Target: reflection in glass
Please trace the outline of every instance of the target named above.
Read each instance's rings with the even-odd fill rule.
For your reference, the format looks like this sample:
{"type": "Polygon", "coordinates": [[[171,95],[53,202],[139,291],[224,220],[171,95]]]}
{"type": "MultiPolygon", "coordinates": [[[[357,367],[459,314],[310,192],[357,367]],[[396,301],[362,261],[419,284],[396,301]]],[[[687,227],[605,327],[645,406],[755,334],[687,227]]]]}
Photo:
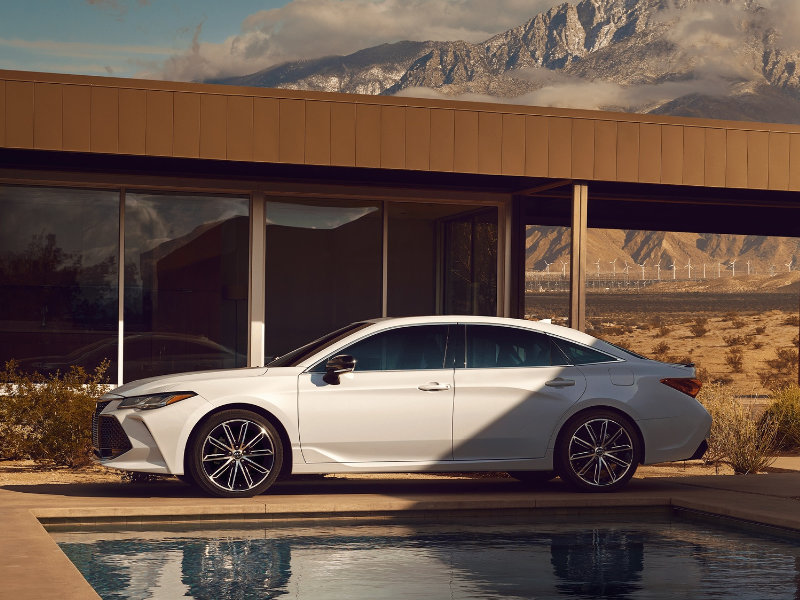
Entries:
{"type": "Polygon", "coordinates": [[[446,221],[444,225],[444,269],[443,310],[444,314],[497,315],[497,260],[498,242],[497,209],[491,208],[465,216],[446,221]]]}
{"type": "Polygon", "coordinates": [[[265,290],[266,294],[265,351],[267,359],[283,354],[322,335],[355,321],[381,316],[382,262],[382,215],[379,204],[347,200],[283,200],[266,202],[266,259],[265,290]]]}
{"type": "Polygon", "coordinates": [[[117,361],[119,192],[72,189],[0,186],[0,333],[0,362],[16,359],[24,370],[43,373],[64,372],[73,364],[92,370],[106,358],[111,364],[107,373],[114,379],[117,361]]]}
{"type": "Polygon", "coordinates": [[[387,295],[387,315],[393,317],[437,314],[437,297],[438,251],[440,238],[444,229],[442,223],[457,214],[474,212],[471,208],[452,204],[393,202],[388,204],[387,295]]]}
{"type": "Polygon", "coordinates": [[[249,201],[244,198],[131,193],[125,196],[125,306],[124,381],[168,373],[242,366],[246,365],[249,231],[249,201]]]}

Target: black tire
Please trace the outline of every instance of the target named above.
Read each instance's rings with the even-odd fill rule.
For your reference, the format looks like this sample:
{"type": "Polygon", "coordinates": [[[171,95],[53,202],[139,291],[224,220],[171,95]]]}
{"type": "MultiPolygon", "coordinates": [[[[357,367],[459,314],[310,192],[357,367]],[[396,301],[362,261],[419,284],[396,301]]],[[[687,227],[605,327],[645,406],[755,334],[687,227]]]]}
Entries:
{"type": "Polygon", "coordinates": [[[511,471],[507,473],[513,478],[528,486],[533,487],[540,486],[550,481],[556,477],[556,473],[553,471],[511,471]]]}
{"type": "Polygon", "coordinates": [[[604,409],[592,409],[577,415],[568,421],[562,429],[556,443],[554,461],[558,473],[565,482],[578,491],[601,492],[617,491],[632,478],[641,459],[642,449],[636,428],[628,418],[616,412],[604,409]]]}
{"type": "Polygon", "coordinates": [[[196,484],[204,491],[212,495],[230,498],[255,496],[264,492],[274,483],[280,473],[283,460],[283,450],[280,437],[274,426],[264,417],[252,411],[234,409],[223,411],[214,415],[201,425],[192,437],[192,442],[187,449],[189,474],[196,484]]]}

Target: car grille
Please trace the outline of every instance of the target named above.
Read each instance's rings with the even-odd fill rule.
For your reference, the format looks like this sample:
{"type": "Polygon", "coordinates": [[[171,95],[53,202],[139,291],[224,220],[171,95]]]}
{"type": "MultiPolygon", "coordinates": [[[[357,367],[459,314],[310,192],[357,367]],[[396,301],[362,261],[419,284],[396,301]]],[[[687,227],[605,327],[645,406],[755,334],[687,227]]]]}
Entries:
{"type": "Polygon", "coordinates": [[[119,421],[113,416],[100,414],[109,402],[105,401],[97,404],[92,420],[92,441],[95,455],[102,458],[116,457],[131,449],[132,446],[119,421]]]}

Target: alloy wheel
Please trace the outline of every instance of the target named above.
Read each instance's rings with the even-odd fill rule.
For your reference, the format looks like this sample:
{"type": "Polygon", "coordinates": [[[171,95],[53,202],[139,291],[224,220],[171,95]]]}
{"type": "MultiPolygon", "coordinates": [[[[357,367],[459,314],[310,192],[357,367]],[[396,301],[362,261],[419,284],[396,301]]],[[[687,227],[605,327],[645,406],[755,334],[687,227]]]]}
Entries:
{"type": "Polygon", "coordinates": [[[569,466],[574,476],[586,485],[597,488],[612,486],[624,478],[635,465],[635,457],[634,444],[629,433],[621,423],[609,418],[596,418],[583,422],[571,436],[568,446],[568,454],[569,466]]]}
{"type": "Polygon", "coordinates": [[[275,445],[272,437],[265,427],[257,422],[246,419],[230,419],[217,424],[206,436],[202,444],[201,463],[204,474],[214,485],[228,492],[246,492],[259,486],[269,477],[274,467],[275,459],[275,445]]]}

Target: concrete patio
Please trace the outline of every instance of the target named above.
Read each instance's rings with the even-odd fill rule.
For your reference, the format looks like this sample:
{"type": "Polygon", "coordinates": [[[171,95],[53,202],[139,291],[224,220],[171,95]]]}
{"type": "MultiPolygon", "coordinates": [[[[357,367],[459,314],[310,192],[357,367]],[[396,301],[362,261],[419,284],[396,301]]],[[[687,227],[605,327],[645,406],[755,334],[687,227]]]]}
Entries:
{"type": "MultiPolygon", "coordinates": [[[[334,517],[465,511],[506,511],[556,509],[566,512],[615,507],[670,507],[683,508],[794,531],[800,540],[800,471],[751,476],[705,476],[635,479],[624,491],[613,494],[580,494],[567,491],[559,480],[532,491],[514,480],[501,478],[461,479],[434,477],[344,477],[285,481],[276,485],[270,494],[243,500],[214,499],[200,495],[192,488],[172,480],[147,484],[111,483],[16,485],[0,486],[0,520],[4,534],[0,540],[0,582],[0,598],[82,600],[100,598],[45,530],[43,523],[138,524],[149,521],[174,522],[197,520],[264,520],[316,516],[326,518],[334,517]]],[[[780,470],[798,467],[796,458],[778,462],[780,470]]]]}

